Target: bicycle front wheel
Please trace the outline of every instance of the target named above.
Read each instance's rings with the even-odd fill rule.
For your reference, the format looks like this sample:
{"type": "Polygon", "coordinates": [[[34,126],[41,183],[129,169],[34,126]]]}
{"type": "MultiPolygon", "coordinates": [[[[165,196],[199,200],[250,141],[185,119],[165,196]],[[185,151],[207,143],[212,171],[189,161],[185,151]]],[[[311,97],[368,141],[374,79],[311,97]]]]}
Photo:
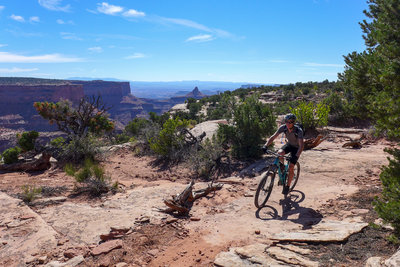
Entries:
{"type": "Polygon", "coordinates": [[[297,162],[294,167],[294,174],[291,182],[290,191],[292,191],[295,187],[298,181],[300,173],[300,166],[299,162],[297,162]]]}
{"type": "Polygon", "coordinates": [[[261,208],[264,207],[269,198],[273,188],[274,180],[276,173],[269,170],[262,175],[262,176],[257,188],[255,195],[254,203],[257,208],[261,208]]]}

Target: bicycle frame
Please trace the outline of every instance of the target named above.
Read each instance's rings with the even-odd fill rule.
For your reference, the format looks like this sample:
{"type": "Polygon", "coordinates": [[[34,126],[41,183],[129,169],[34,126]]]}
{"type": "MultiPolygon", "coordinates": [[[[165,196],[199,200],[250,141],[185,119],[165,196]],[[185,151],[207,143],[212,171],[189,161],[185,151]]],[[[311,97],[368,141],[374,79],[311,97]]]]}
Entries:
{"type": "Polygon", "coordinates": [[[283,156],[278,154],[278,153],[271,151],[267,151],[267,153],[272,155],[276,156],[275,160],[274,161],[273,166],[275,166],[273,171],[278,171],[279,178],[282,184],[285,185],[286,182],[289,165],[289,161],[287,160],[290,158],[284,155],[283,156]],[[280,166],[280,157],[283,157],[287,162],[288,163],[282,165],[284,165],[284,172],[282,173],[280,166]]]}

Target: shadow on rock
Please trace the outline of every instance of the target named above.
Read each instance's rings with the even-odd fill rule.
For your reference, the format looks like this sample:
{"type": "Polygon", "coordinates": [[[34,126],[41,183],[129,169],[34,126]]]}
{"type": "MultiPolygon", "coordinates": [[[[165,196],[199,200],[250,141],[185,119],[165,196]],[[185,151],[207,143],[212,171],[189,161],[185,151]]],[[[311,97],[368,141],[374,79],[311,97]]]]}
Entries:
{"type": "Polygon", "coordinates": [[[262,208],[258,209],[255,214],[256,218],[263,220],[273,220],[279,218],[278,213],[278,212],[274,207],[267,205],[262,208]]]}
{"type": "Polygon", "coordinates": [[[318,224],[323,218],[322,214],[315,210],[311,208],[301,207],[299,204],[305,199],[304,193],[297,190],[293,191],[278,203],[282,206],[282,216],[277,219],[282,220],[288,220],[295,223],[303,225],[303,230],[309,229],[314,225],[318,224]],[[297,218],[293,219],[288,218],[296,214],[298,214],[297,218]]]}

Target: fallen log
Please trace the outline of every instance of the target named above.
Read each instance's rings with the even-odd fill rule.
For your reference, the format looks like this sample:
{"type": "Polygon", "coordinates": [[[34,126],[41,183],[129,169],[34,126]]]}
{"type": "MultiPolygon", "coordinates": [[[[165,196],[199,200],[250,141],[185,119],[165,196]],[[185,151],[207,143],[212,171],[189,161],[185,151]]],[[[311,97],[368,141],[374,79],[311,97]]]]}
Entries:
{"type": "Polygon", "coordinates": [[[49,153],[43,152],[41,156],[37,159],[35,159],[28,161],[25,160],[23,161],[10,164],[1,164],[0,167],[0,171],[12,172],[19,171],[40,171],[44,170],[49,169],[51,165],[50,160],[51,154],[49,153]]]}
{"type": "Polygon", "coordinates": [[[309,150],[316,147],[326,139],[327,138],[322,136],[324,135],[319,135],[315,138],[311,138],[304,141],[304,150],[309,150]]]}
{"type": "Polygon", "coordinates": [[[193,205],[193,202],[198,199],[209,194],[211,192],[222,189],[223,184],[220,183],[216,184],[209,184],[206,188],[194,191],[193,190],[194,181],[192,180],[186,188],[180,193],[175,196],[172,196],[172,199],[168,199],[164,200],[164,204],[169,208],[164,210],[158,209],[161,211],[169,213],[178,212],[179,215],[187,215],[193,205]]]}
{"type": "Polygon", "coordinates": [[[361,134],[361,135],[359,139],[350,139],[350,141],[345,143],[345,144],[342,145],[342,147],[351,147],[357,149],[363,148],[362,147],[361,141],[365,139],[366,138],[365,134],[361,134]]]}

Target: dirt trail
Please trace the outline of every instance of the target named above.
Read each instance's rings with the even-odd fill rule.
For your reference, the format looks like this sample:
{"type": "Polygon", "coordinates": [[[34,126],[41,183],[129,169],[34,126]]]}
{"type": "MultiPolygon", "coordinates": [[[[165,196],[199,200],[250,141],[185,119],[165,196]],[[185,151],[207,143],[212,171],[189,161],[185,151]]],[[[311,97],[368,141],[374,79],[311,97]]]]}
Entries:
{"type": "MultiPolygon", "coordinates": [[[[190,177],[187,170],[164,170],[157,166],[152,166],[149,157],[138,158],[128,151],[121,151],[109,158],[104,165],[114,181],[117,180],[125,186],[125,192],[97,200],[89,199],[82,196],[67,199],[63,205],[42,208],[38,207],[32,208],[51,226],[60,234],[59,239],[69,239],[70,247],[77,247],[79,242],[88,247],[97,244],[93,241],[115,221],[121,220],[124,227],[136,228],[133,234],[122,239],[124,243],[123,248],[95,257],[88,256],[82,266],[112,266],[119,261],[128,263],[132,266],[211,266],[217,254],[234,246],[241,246],[257,243],[270,244],[271,234],[309,228],[324,219],[342,219],[357,216],[357,211],[353,212],[337,210],[330,212],[322,207],[339,198],[347,197],[372,180],[378,180],[380,166],[387,164],[387,154],[382,150],[390,144],[384,141],[375,142],[360,149],[341,148],[346,138],[336,138],[322,142],[316,149],[303,152],[300,160],[301,168],[301,175],[295,190],[285,200],[281,192],[282,187],[275,186],[266,207],[257,211],[253,203],[255,190],[261,176],[243,178],[232,177],[240,183],[225,184],[221,190],[195,201],[188,218],[176,218],[156,211],[154,207],[165,208],[162,199],[181,192],[190,177]],[[141,217],[149,217],[151,224],[138,224],[135,220],[141,217]],[[97,232],[90,232],[91,224],[96,225],[97,232]],[[81,217],[85,221],[84,225],[77,221],[81,217]],[[83,218],[86,214],[93,214],[92,217],[83,218]],[[102,210],[101,216],[96,211],[102,210]],[[76,217],[71,217],[74,212],[76,217]]],[[[32,184],[51,187],[56,195],[68,195],[73,188],[73,179],[60,172],[50,171],[33,175],[22,173],[0,174],[0,190],[14,197],[21,192],[21,185],[32,184]]],[[[53,251],[47,251],[48,261],[62,258],[63,249],[68,249],[68,244],[53,251]]],[[[206,183],[196,183],[195,189],[204,188],[206,183]]]]}

